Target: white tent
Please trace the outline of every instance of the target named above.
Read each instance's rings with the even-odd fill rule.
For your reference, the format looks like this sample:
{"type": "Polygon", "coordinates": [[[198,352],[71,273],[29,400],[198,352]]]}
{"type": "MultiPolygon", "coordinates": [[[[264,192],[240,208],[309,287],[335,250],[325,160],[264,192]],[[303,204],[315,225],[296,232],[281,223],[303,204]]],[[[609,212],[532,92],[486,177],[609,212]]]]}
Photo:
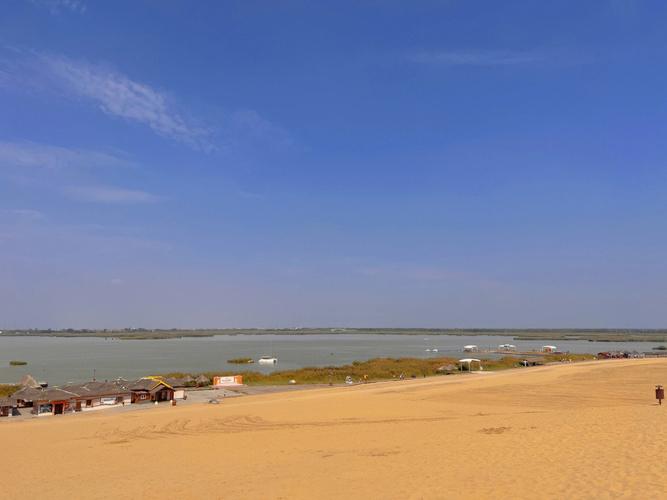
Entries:
{"type": "Polygon", "coordinates": [[[552,345],[546,345],[542,347],[542,351],[545,352],[555,352],[557,351],[557,347],[552,345]]]}
{"type": "Polygon", "coordinates": [[[481,360],[473,358],[465,358],[459,360],[460,370],[461,368],[462,370],[465,365],[468,371],[472,371],[475,363],[479,364],[478,365],[479,370],[483,370],[483,368],[481,364],[481,360]]]}
{"type": "Polygon", "coordinates": [[[463,351],[466,352],[477,352],[479,349],[477,345],[466,345],[463,347],[463,351]]]}

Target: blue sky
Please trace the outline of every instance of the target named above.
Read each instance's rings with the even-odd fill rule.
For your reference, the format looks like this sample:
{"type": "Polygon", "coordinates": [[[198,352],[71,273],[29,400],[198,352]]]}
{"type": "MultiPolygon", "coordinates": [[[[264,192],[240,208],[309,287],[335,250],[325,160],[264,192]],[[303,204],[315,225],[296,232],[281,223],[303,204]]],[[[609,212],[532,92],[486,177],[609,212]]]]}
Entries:
{"type": "Polygon", "coordinates": [[[0,19],[0,327],[259,327],[336,326],[512,327],[667,327],[666,193],[667,125],[667,4],[658,1],[622,0],[532,2],[451,1],[233,2],[15,0],[4,5],[0,19]]]}

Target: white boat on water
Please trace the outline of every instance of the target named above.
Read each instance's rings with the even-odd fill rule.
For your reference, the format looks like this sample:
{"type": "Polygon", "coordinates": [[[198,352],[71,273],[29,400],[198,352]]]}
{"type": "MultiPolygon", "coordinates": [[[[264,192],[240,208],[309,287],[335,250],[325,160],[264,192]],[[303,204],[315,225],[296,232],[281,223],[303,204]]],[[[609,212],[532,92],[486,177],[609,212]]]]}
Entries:
{"type": "Polygon", "coordinates": [[[259,364],[277,364],[278,360],[275,357],[271,356],[262,356],[258,361],[259,364]]]}

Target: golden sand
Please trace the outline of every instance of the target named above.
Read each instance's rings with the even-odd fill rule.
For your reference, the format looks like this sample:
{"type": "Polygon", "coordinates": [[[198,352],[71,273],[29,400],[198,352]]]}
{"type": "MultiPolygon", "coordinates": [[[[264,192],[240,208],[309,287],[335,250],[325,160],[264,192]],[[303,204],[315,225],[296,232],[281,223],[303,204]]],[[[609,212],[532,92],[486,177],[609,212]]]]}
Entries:
{"type": "Polygon", "coordinates": [[[482,375],[464,375],[238,398],[216,405],[167,406],[123,413],[108,412],[0,423],[5,476],[0,489],[3,498],[35,496],[46,498],[457,498],[667,498],[667,403],[659,408],[654,399],[654,384],[667,384],[667,360],[608,361],[516,370],[482,375]]]}

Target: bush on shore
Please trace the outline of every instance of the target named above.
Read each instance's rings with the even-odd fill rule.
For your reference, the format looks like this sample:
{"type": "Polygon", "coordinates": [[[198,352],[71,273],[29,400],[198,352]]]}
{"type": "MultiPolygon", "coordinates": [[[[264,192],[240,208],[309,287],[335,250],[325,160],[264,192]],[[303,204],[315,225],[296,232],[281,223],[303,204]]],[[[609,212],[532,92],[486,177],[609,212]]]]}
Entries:
{"type": "Polygon", "coordinates": [[[10,396],[19,389],[20,389],[20,386],[16,385],[2,384],[0,384],[0,397],[8,397],[10,396]]]}
{"type": "MultiPolygon", "coordinates": [[[[442,375],[438,368],[449,365],[458,366],[458,359],[443,357],[436,358],[377,358],[365,361],[356,361],[351,364],[339,366],[309,367],[293,370],[278,371],[266,374],[252,371],[248,372],[232,372],[228,371],[214,372],[206,372],[202,374],[211,379],[215,376],[226,376],[242,374],[244,383],[251,385],[278,385],[289,384],[290,380],[294,380],[300,384],[325,384],[330,382],[337,384],[345,382],[346,377],[350,376],[355,382],[362,380],[373,381],[397,379],[402,374],[404,378],[422,378],[428,376],[442,375]]],[[[483,370],[499,370],[517,367],[522,358],[515,356],[506,356],[499,359],[482,360],[483,370]]],[[[578,361],[594,359],[594,355],[567,354],[543,356],[544,363],[568,361],[578,361]]],[[[167,377],[182,378],[186,376],[197,376],[197,374],[171,373],[163,375],[167,377]]]]}

